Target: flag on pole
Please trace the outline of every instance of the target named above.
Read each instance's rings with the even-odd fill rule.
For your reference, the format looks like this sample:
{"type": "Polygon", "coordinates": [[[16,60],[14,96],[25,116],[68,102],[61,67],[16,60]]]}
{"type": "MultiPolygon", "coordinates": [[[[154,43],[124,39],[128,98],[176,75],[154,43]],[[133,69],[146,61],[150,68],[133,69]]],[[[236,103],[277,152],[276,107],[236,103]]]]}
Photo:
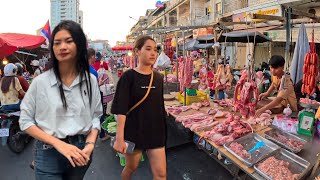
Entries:
{"type": "Polygon", "coordinates": [[[42,34],[45,38],[48,46],[51,36],[51,31],[49,21],[49,19],[46,24],[44,26],[41,31],[42,34]]]}

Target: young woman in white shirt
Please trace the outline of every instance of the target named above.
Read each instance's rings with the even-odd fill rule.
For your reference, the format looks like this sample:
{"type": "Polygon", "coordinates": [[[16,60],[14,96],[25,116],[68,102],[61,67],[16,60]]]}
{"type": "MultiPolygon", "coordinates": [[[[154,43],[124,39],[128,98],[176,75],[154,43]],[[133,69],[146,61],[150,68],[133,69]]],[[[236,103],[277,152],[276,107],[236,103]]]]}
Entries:
{"type": "Polygon", "coordinates": [[[56,26],[52,33],[52,38],[50,42],[51,62],[51,68],[34,79],[23,100],[21,106],[20,127],[37,140],[35,148],[35,176],[37,180],[60,179],[83,179],[84,176],[91,162],[91,157],[100,127],[99,119],[102,114],[102,107],[100,98],[100,94],[96,78],[92,75],[90,75],[85,36],[79,24],[72,21],[63,21],[56,26]]]}

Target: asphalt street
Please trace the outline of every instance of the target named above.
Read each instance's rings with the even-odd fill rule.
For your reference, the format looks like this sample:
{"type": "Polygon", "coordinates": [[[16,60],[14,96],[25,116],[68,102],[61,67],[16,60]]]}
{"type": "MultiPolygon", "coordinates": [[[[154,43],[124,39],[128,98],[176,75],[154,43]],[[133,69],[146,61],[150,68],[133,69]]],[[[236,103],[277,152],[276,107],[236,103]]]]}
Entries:
{"type": "MultiPolygon", "coordinates": [[[[168,150],[167,153],[167,170],[168,180],[225,180],[232,179],[231,175],[222,167],[218,163],[211,159],[210,159],[208,155],[201,151],[193,144],[187,144],[182,146],[168,150]]],[[[24,152],[17,154],[11,152],[7,146],[0,146],[0,180],[34,180],[34,171],[29,166],[29,165],[33,158],[33,142],[28,145],[24,152]]],[[[109,145],[110,141],[102,142],[99,139],[94,152],[93,161],[84,179],[87,180],[118,180],[123,167],[120,166],[119,159],[109,145]]],[[[133,180],[152,180],[152,175],[147,159],[143,162],[141,162],[139,168],[135,174],[133,180]]]]}

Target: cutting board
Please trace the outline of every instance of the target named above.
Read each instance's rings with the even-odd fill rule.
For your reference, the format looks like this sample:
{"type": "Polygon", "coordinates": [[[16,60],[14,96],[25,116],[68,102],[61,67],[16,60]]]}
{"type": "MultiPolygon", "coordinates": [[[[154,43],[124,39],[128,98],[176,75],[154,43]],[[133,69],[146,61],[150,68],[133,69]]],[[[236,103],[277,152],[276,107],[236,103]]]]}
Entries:
{"type": "MultiPolygon", "coordinates": [[[[278,105],[271,109],[269,110],[274,114],[282,114],[283,110],[283,108],[281,104],[278,105]]],[[[265,106],[271,102],[273,100],[269,99],[264,99],[260,101],[259,101],[257,105],[257,109],[259,109],[265,106]]]]}

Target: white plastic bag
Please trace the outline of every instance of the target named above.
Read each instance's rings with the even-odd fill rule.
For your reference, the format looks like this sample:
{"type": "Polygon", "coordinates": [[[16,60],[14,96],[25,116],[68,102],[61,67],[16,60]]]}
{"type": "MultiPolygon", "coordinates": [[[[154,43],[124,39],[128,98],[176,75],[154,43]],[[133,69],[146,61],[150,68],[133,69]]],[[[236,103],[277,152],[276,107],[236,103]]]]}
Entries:
{"type": "Polygon", "coordinates": [[[171,63],[170,58],[163,52],[161,52],[161,53],[158,57],[154,65],[154,69],[155,68],[159,67],[157,66],[162,67],[168,67],[171,63]]]}
{"type": "Polygon", "coordinates": [[[275,116],[272,124],[280,129],[281,129],[286,132],[294,134],[297,134],[297,132],[299,121],[296,119],[289,118],[282,115],[278,115],[276,116],[275,116]]]}

